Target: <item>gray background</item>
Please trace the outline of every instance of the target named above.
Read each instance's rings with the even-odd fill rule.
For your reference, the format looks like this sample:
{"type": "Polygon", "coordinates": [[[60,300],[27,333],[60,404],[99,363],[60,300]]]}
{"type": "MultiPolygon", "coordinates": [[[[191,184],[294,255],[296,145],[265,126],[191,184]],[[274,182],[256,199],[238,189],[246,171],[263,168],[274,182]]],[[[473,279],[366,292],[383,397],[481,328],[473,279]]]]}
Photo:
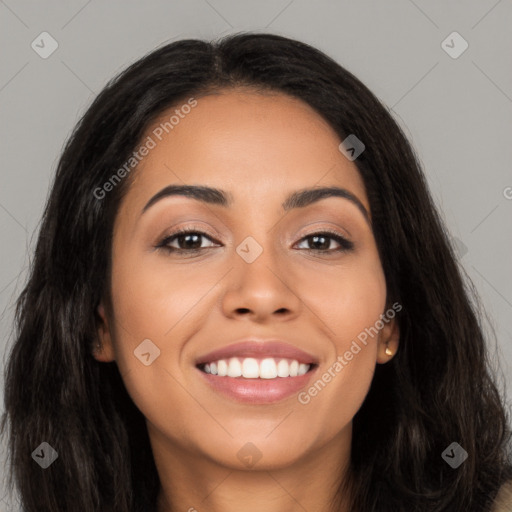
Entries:
{"type": "MultiPolygon", "coordinates": [[[[423,164],[433,196],[458,247],[460,263],[477,287],[499,341],[497,348],[492,342],[493,360],[500,361],[505,376],[500,383],[512,385],[512,187],[512,102],[512,1],[503,0],[453,1],[439,0],[337,1],[273,0],[112,1],[88,0],[60,2],[0,0],[0,117],[1,121],[0,254],[0,352],[3,366],[10,343],[14,300],[23,287],[49,185],[65,140],[88,105],[111,77],[147,52],[164,43],[184,38],[212,38],[242,30],[268,31],[302,40],[323,50],[356,75],[389,107],[416,149],[423,164]],[[30,46],[46,30],[60,45],[53,54],[44,60],[30,46]],[[448,56],[441,43],[455,30],[470,44],[458,58],[448,56]]],[[[0,510],[17,510],[14,498],[10,499],[0,484],[0,510]]],[[[448,38],[452,53],[462,48],[460,40],[448,38]]],[[[5,460],[5,443],[1,446],[0,468],[5,460]]],[[[3,388],[0,388],[0,411],[3,411],[3,388]]]]}

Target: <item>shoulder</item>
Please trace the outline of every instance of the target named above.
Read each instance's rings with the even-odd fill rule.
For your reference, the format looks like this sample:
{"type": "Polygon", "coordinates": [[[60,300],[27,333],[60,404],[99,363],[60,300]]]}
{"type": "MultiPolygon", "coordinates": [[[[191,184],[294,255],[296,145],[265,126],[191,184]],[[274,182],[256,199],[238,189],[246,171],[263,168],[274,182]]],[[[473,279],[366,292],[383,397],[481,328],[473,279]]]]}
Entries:
{"type": "Polygon", "coordinates": [[[492,508],[491,512],[512,512],[512,479],[503,484],[500,489],[492,508]]]}

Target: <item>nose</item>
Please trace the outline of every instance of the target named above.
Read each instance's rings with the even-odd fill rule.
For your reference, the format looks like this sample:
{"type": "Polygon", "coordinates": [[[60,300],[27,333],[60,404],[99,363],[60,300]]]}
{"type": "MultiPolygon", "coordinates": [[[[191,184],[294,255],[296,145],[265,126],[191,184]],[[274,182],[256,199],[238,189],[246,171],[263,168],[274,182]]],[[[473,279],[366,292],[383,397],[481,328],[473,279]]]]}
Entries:
{"type": "Polygon", "coordinates": [[[297,276],[283,261],[279,261],[275,253],[265,248],[257,259],[249,263],[236,254],[234,268],[228,275],[228,283],[222,301],[223,312],[227,317],[234,318],[245,316],[250,317],[254,322],[263,323],[278,318],[284,321],[288,321],[299,315],[303,304],[293,283],[297,281],[297,276]]]}

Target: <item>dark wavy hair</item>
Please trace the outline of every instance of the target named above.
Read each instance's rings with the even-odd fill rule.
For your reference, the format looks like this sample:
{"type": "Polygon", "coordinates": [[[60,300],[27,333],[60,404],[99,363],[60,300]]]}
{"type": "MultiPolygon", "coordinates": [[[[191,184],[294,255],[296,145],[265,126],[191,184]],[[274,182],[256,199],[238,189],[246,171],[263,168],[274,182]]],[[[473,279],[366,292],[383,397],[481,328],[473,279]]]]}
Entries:
{"type": "Polygon", "coordinates": [[[212,42],[183,40],[164,45],[137,61],[108,83],[80,120],[63,150],[42,220],[29,278],[16,304],[14,341],[5,371],[5,410],[1,427],[9,433],[10,488],[15,481],[25,512],[117,512],[154,511],[160,485],[143,416],[129,397],[115,362],[99,363],[90,354],[97,335],[97,307],[102,296],[110,300],[111,249],[113,224],[121,200],[136,173],[136,169],[100,201],[94,194],[130,156],[153,121],[167,109],[187,99],[237,87],[248,87],[255,91],[283,93],[304,101],[329,123],[342,140],[354,133],[367,147],[354,162],[363,178],[370,203],[375,237],[387,284],[388,303],[398,301],[403,307],[399,316],[400,346],[395,358],[387,364],[377,366],[369,393],[354,418],[350,478],[340,485],[337,496],[350,488],[352,497],[351,512],[487,511],[502,484],[512,477],[508,416],[492,371],[481,319],[482,309],[473,284],[458,264],[453,245],[432,200],[417,157],[389,110],[353,75],[319,50],[300,42],[276,35],[241,33],[212,42]],[[44,471],[31,459],[31,452],[45,440],[59,452],[59,459],[44,471]],[[461,466],[453,470],[440,455],[455,440],[470,454],[461,466]]]}

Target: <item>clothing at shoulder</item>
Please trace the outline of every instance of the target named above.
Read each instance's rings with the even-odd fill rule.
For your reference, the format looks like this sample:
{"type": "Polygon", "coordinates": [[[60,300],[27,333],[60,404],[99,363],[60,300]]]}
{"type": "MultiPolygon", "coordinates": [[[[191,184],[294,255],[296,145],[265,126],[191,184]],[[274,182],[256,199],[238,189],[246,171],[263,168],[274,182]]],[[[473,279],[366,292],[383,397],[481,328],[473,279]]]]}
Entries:
{"type": "Polygon", "coordinates": [[[512,512],[512,480],[502,485],[497,496],[492,508],[491,512],[512,512]]]}

